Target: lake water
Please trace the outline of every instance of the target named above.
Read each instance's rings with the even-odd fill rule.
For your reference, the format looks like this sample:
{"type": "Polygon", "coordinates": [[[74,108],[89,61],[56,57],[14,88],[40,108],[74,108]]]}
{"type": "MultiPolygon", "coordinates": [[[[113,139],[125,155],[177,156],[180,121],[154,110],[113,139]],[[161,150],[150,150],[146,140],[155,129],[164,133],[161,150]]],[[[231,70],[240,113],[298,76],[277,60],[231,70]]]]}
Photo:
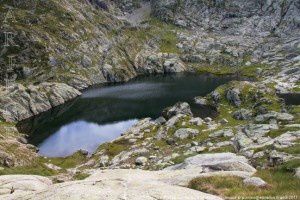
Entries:
{"type": "Polygon", "coordinates": [[[18,124],[20,130],[30,135],[29,142],[39,147],[41,155],[49,157],[64,157],[72,154],[81,149],[87,150],[92,154],[100,144],[111,141],[119,136],[140,119],[147,117],[155,118],[160,116],[161,112],[164,108],[172,105],[179,101],[185,101],[190,102],[194,115],[202,117],[217,115],[214,110],[195,105],[193,103],[193,97],[198,96],[203,96],[209,93],[219,86],[229,81],[238,78],[233,76],[215,76],[208,74],[202,75],[178,74],[176,75],[162,75],[136,78],[128,83],[94,87],[85,91],[82,96],[66,104],[41,114],[33,118],[24,121],[18,124]]]}

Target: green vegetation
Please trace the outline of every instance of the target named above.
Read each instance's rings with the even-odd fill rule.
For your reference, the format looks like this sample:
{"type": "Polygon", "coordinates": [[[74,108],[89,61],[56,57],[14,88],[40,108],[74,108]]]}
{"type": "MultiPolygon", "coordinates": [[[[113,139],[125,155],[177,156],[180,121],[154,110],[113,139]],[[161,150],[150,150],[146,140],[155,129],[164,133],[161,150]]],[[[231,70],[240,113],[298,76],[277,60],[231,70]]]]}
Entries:
{"type": "Polygon", "coordinates": [[[224,75],[235,74],[237,72],[234,67],[219,65],[213,64],[215,65],[204,65],[200,66],[197,64],[198,65],[193,64],[192,66],[196,69],[198,73],[202,74],[205,73],[211,73],[217,75],[224,75]]]}
{"type": "Polygon", "coordinates": [[[210,153],[219,153],[230,152],[235,153],[236,151],[234,147],[235,146],[230,145],[229,146],[225,146],[211,150],[212,151],[207,151],[210,153]]]}
{"type": "Polygon", "coordinates": [[[175,32],[170,31],[166,31],[164,35],[163,33],[160,43],[160,51],[164,53],[179,53],[179,50],[176,45],[178,42],[177,36],[175,32]]]}
{"type": "Polygon", "coordinates": [[[219,176],[213,177],[197,178],[191,181],[189,185],[190,188],[222,196],[223,197],[236,197],[238,196],[244,199],[260,196],[260,197],[275,196],[300,196],[300,190],[299,192],[300,184],[300,179],[294,176],[292,172],[284,170],[285,169],[278,169],[260,170],[254,175],[261,178],[267,182],[269,186],[263,188],[259,188],[252,186],[245,186],[241,178],[233,176],[225,177],[221,177],[219,176]]]}
{"type": "Polygon", "coordinates": [[[300,122],[300,105],[292,105],[294,106],[290,106],[289,111],[295,118],[294,121],[295,124],[299,124],[300,122]]]}
{"type": "Polygon", "coordinates": [[[282,151],[286,153],[293,154],[300,154],[300,143],[294,145],[293,146],[281,149],[278,150],[281,151],[282,151]]]}
{"type": "Polygon", "coordinates": [[[281,127],[280,128],[276,130],[272,130],[266,134],[268,136],[272,138],[275,138],[289,131],[296,131],[300,129],[296,128],[282,127],[281,127]]]}
{"type": "Polygon", "coordinates": [[[76,180],[83,180],[90,176],[90,175],[85,173],[79,172],[77,172],[74,176],[73,178],[76,180]]]}
{"type": "Polygon", "coordinates": [[[86,162],[87,160],[86,156],[79,152],[76,152],[76,153],[68,157],[62,158],[40,158],[46,163],[51,163],[57,166],[62,168],[63,169],[68,169],[73,168],[77,166],[86,162]]]}
{"type": "Polygon", "coordinates": [[[0,170],[0,175],[19,174],[28,174],[33,175],[48,176],[52,176],[58,174],[58,172],[49,168],[45,166],[44,161],[41,159],[37,159],[33,161],[31,165],[27,166],[18,167],[8,168],[4,168],[4,170],[0,170]]]}
{"type": "Polygon", "coordinates": [[[97,151],[97,152],[101,151],[105,151],[106,155],[110,156],[108,157],[113,157],[117,155],[123,151],[127,149],[128,149],[129,145],[128,141],[121,139],[114,141],[110,143],[105,143],[101,145],[100,146],[97,151]]]}

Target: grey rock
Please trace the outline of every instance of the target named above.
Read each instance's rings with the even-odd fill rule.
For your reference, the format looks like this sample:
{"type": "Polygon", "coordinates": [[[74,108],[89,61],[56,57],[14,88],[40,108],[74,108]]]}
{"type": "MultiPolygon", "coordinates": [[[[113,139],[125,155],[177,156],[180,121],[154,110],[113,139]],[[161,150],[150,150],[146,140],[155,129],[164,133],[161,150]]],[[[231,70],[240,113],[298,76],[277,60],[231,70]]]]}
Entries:
{"type": "Polygon", "coordinates": [[[187,128],[180,128],[182,129],[178,129],[174,134],[175,137],[181,139],[185,139],[191,136],[195,136],[195,135],[199,134],[199,131],[195,129],[187,128]]]}
{"type": "Polygon", "coordinates": [[[215,148],[214,147],[216,148],[220,148],[221,147],[228,146],[232,145],[232,141],[223,141],[218,143],[217,143],[214,145],[215,146],[211,148],[215,148]]]}
{"type": "Polygon", "coordinates": [[[253,114],[251,110],[245,109],[241,109],[236,111],[232,114],[232,117],[238,120],[248,120],[252,118],[253,114]]]}
{"type": "Polygon", "coordinates": [[[180,102],[171,107],[164,109],[163,114],[162,112],[163,117],[167,118],[165,119],[170,119],[170,118],[179,114],[187,115],[192,116],[192,114],[189,104],[185,102],[180,102]]]}
{"type": "Polygon", "coordinates": [[[205,120],[204,121],[207,123],[208,123],[212,122],[212,118],[208,117],[207,117],[203,119],[205,120]]]}
{"type": "Polygon", "coordinates": [[[254,150],[248,150],[246,151],[242,151],[241,154],[245,156],[247,158],[252,158],[253,154],[254,154],[254,150]]]}
{"type": "Polygon", "coordinates": [[[15,122],[20,121],[33,116],[57,106],[62,104],[82,94],[74,88],[62,83],[50,83],[44,82],[37,86],[32,85],[25,87],[19,84],[13,89],[8,93],[0,91],[0,114],[6,121],[11,122],[15,122]],[[7,112],[3,112],[4,109],[7,112]]]}
{"type": "Polygon", "coordinates": [[[181,122],[179,121],[187,115],[179,114],[177,115],[172,117],[166,122],[166,126],[169,127],[173,127],[176,123],[181,122]]]}
{"type": "Polygon", "coordinates": [[[279,152],[275,150],[274,150],[269,153],[269,162],[271,166],[276,166],[288,161],[289,160],[293,159],[293,157],[288,154],[283,152],[279,152]]]}
{"type": "Polygon", "coordinates": [[[192,141],[191,144],[193,146],[198,146],[198,142],[194,141],[192,141]]]}
{"type": "Polygon", "coordinates": [[[81,148],[78,152],[83,155],[86,156],[90,153],[86,150],[82,149],[81,148]]]}
{"type": "Polygon", "coordinates": [[[62,170],[60,169],[62,168],[55,165],[50,163],[46,163],[45,166],[50,169],[58,171],[58,170],[62,170]]]}
{"type": "Polygon", "coordinates": [[[249,124],[245,126],[244,127],[242,131],[243,131],[247,136],[252,138],[257,137],[259,137],[266,136],[264,135],[272,130],[276,130],[278,129],[278,125],[276,124],[249,124]]]}
{"type": "Polygon", "coordinates": [[[204,106],[208,105],[208,102],[206,98],[202,97],[195,97],[194,100],[195,104],[202,105],[200,106],[204,106]]]}
{"type": "Polygon", "coordinates": [[[194,168],[199,167],[206,168],[206,171],[238,171],[253,172],[257,171],[252,166],[248,164],[248,160],[245,157],[241,156],[237,156],[236,154],[230,153],[217,153],[215,154],[202,154],[191,157],[186,159],[183,163],[166,168],[165,170],[191,169],[194,168]]]}
{"type": "Polygon", "coordinates": [[[107,167],[109,163],[109,157],[106,155],[102,156],[101,155],[99,162],[99,167],[107,167]]]}
{"type": "Polygon", "coordinates": [[[172,138],[168,138],[166,141],[167,144],[169,145],[173,145],[177,142],[172,138]]]}
{"type": "Polygon", "coordinates": [[[193,147],[191,147],[190,150],[192,152],[200,153],[204,151],[206,148],[205,147],[195,146],[193,147]]]}
{"type": "Polygon", "coordinates": [[[214,90],[211,94],[212,99],[215,104],[218,104],[221,99],[221,96],[219,92],[215,91],[214,90]]]}
{"type": "Polygon", "coordinates": [[[166,138],[167,136],[168,131],[167,130],[165,127],[160,127],[157,132],[156,137],[155,135],[155,139],[160,140],[166,138]]]}
{"type": "Polygon", "coordinates": [[[31,144],[26,144],[26,148],[33,150],[34,152],[38,152],[39,150],[39,148],[31,144]]]}
{"type": "Polygon", "coordinates": [[[231,89],[227,92],[226,97],[229,102],[236,106],[240,106],[242,102],[239,95],[240,95],[240,92],[238,88],[235,88],[231,89]]]}
{"type": "Polygon", "coordinates": [[[183,186],[190,180],[197,177],[199,171],[180,171],[179,173],[174,171],[148,171],[132,169],[124,169],[102,170],[98,169],[92,171],[90,176],[84,180],[76,181],[67,181],[63,183],[55,184],[48,178],[39,176],[27,175],[18,175],[0,176],[0,183],[1,199],[24,199],[24,195],[28,199],[60,199],[71,200],[78,199],[79,196],[81,200],[101,199],[110,200],[119,199],[125,197],[131,200],[146,199],[182,199],[197,200],[201,199],[212,200],[219,200],[223,199],[217,196],[208,194],[198,191],[189,189],[183,186]],[[15,192],[11,194],[11,188],[14,187],[15,192]]]}
{"type": "Polygon", "coordinates": [[[212,133],[208,136],[210,137],[214,137],[212,138],[219,137],[230,137],[234,136],[234,134],[232,130],[230,129],[223,129],[225,130],[220,130],[212,133]]]}
{"type": "Polygon", "coordinates": [[[148,160],[146,157],[139,157],[135,160],[135,164],[138,165],[142,166],[146,165],[146,164],[148,160]]]}
{"type": "Polygon", "coordinates": [[[251,157],[256,158],[261,158],[265,155],[264,151],[261,151],[256,153],[251,157]]]}
{"type": "Polygon", "coordinates": [[[15,162],[13,158],[8,154],[0,150],[0,165],[7,167],[9,167],[9,168],[14,166],[15,164],[15,162]]]}
{"type": "Polygon", "coordinates": [[[224,118],[225,119],[221,119],[220,122],[222,125],[228,124],[230,122],[228,120],[224,118]]]}
{"type": "Polygon", "coordinates": [[[137,140],[138,139],[132,138],[127,141],[131,144],[135,144],[137,140]]]}
{"type": "Polygon", "coordinates": [[[260,178],[258,177],[250,177],[245,179],[244,178],[243,182],[245,185],[249,185],[259,187],[264,187],[268,185],[267,183],[260,178]]]}
{"type": "Polygon", "coordinates": [[[155,122],[162,125],[162,124],[166,123],[166,119],[164,117],[160,117],[156,119],[155,122]]]}
{"type": "Polygon", "coordinates": [[[292,145],[293,142],[299,140],[300,138],[300,131],[289,131],[285,133],[284,133],[281,135],[275,138],[275,141],[279,144],[284,147],[288,147],[292,145]]]}
{"type": "Polygon", "coordinates": [[[197,117],[198,118],[193,118],[188,122],[191,123],[193,125],[197,126],[201,126],[203,124],[203,120],[201,118],[197,117]]]}
{"type": "Polygon", "coordinates": [[[84,68],[88,68],[92,65],[92,61],[88,56],[84,55],[82,59],[81,63],[84,68]]]}
{"type": "Polygon", "coordinates": [[[186,71],[186,67],[183,63],[183,62],[178,59],[174,58],[176,59],[167,59],[164,63],[163,65],[165,73],[177,73],[186,71]]]}
{"type": "Polygon", "coordinates": [[[17,139],[18,141],[19,142],[23,144],[27,144],[28,142],[26,138],[22,137],[21,137],[17,139]]]}
{"type": "Polygon", "coordinates": [[[248,137],[244,134],[240,132],[235,136],[234,142],[235,140],[235,145],[237,149],[242,149],[247,147],[251,145],[252,143],[253,145],[253,140],[248,137]]]}
{"type": "Polygon", "coordinates": [[[275,119],[279,121],[290,121],[294,119],[294,116],[290,114],[286,113],[280,113],[273,111],[270,112],[266,114],[256,116],[255,121],[258,122],[263,122],[267,121],[271,119],[275,119]]]}

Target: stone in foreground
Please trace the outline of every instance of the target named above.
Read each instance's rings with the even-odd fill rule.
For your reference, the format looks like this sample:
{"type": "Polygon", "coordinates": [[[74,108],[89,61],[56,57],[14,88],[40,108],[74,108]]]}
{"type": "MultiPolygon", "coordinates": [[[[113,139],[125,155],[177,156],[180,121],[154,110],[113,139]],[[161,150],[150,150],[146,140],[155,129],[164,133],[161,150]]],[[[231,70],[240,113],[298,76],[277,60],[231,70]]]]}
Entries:
{"type": "Polygon", "coordinates": [[[250,185],[258,187],[263,187],[267,186],[267,183],[265,181],[258,177],[249,177],[251,178],[247,178],[243,180],[243,181],[245,185],[250,185]]]}
{"type": "Polygon", "coordinates": [[[213,195],[208,194],[198,191],[172,184],[169,182],[173,179],[176,172],[173,174],[152,171],[134,170],[96,170],[91,176],[84,180],[80,181],[72,181],[53,185],[49,179],[37,176],[7,176],[0,178],[0,199],[12,200],[17,199],[25,199],[44,200],[42,199],[54,200],[58,199],[71,200],[77,199],[84,200],[97,200],[101,199],[110,200],[122,199],[135,200],[151,200],[156,199],[167,200],[171,199],[178,200],[186,199],[193,200],[221,200],[221,198],[213,195]],[[16,187],[15,191],[11,194],[10,188],[18,184],[19,183],[23,183],[20,187],[16,187]]]}
{"type": "Polygon", "coordinates": [[[237,156],[236,154],[232,153],[218,153],[214,154],[203,154],[197,155],[193,157],[187,158],[183,163],[166,168],[166,170],[190,169],[201,167],[206,171],[239,171],[252,172],[256,172],[256,169],[252,167],[252,166],[248,164],[248,160],[243,156],[237,156]]]}

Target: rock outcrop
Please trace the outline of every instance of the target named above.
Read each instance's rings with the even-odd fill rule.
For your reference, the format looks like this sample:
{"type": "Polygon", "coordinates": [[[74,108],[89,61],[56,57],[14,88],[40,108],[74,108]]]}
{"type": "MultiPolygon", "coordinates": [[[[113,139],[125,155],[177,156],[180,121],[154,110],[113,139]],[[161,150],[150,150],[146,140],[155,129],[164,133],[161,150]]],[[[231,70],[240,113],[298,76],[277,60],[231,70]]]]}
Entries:
{"type": "Polygon", "coordinates": [[[249,165],[247,160],[246,158],[242,156],[238,156],[232,153],[221,153],[219,154],[203,154],[188,158],[182,163],[177,165],[166,168],[166,170],[183,169],[188,169],[202,167],[204,171],[239,171],[252,172],[256,172],[256,169],[249,165]]]}
{"type": "Polygon", "coordinates": [[[0,91],[0,112],[2,116],[6,121],[11,122],[15,122],[20,121],[33,116],[67,102],[82,94],[78,90],[74,89],[74,88],[62,83],[43,83],[37,86],[32,85],[25,87],[20,84],[8,90],[0,91]]]}
{"type": "Polygon", "coordinates": [[[191,0],[184,1],[168,0],[163,0],[161,1],[153,1],[152,8],[153,14],[163,20],[171,22],[182,27],[199,26],[204,27],[204,29],[220,30],[224,30],[227,32],[237,30],[237,34],[246,34],[253,35],[270,34],[273,30],[288,31],[293,30],[299,26],[299,14],[300,6],[298,1],[294,0],[290,0],[282,2],[275,0],[268,1],[266,0],[261,1],[251,0],[246,2],[241,0],[226,1],[224,0],[217,1],[191,0]]]}
{"type": "Polygon", "coordinates": [[[201,199],[212,200],[223,199],[219,197],[183,187],[188,185],[189,181],[196,177],[223,176],[233,175],[248,179],[255,172],[254,168],[247,164],[247,160],[243,157],[228,153],[226,154],[205,154],[202,158],[198,156],[187,159],[181,166],[174,166],[161,171],[148,171],[133,169],[97,170],[92,170],[89,177],[80,181],[73,181],[57,184],[53,184],[51,180],[45,177],[24,175],[0,176],[0,198],[13,200],[18,198],[35,199],[72,199],[76,198],[85,199],[116,199],[120,198],[131,199],[161,199],[165,200],[170,199],[201,199]]]}

